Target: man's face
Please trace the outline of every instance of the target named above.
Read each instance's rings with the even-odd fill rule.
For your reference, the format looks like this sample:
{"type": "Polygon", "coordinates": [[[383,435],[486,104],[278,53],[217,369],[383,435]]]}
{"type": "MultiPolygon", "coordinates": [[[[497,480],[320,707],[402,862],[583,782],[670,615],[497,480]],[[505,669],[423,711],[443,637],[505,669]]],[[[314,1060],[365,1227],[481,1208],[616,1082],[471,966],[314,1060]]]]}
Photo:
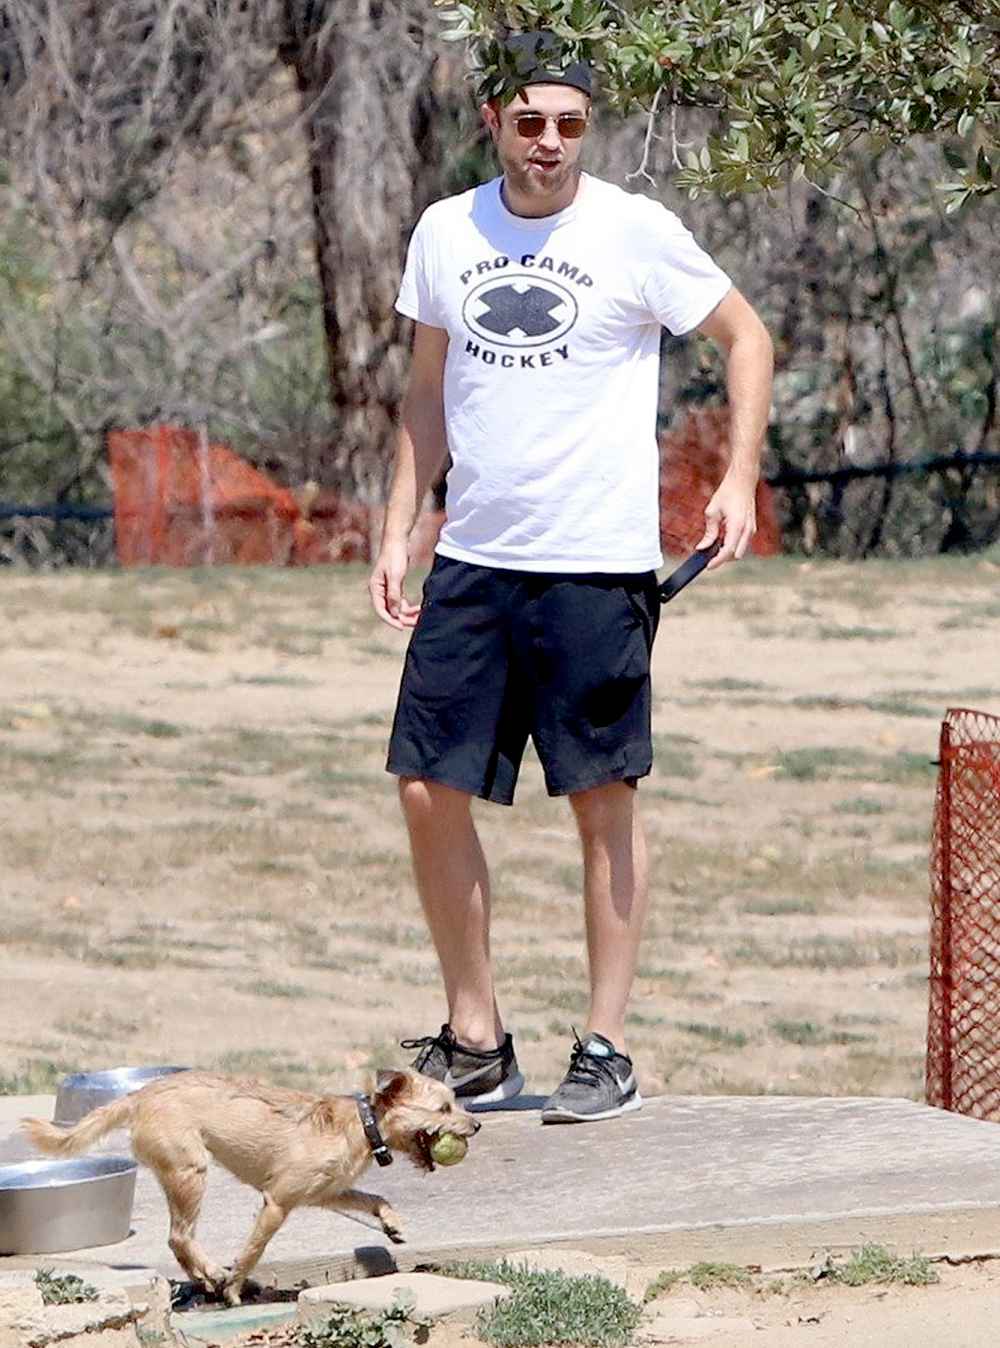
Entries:
{"type": "Polygon", "coordinates": [[[493,106],[484,105],[483,116],[494,140],[501,166],[509,184],[516,192],[540,200],[558,195],[578,174],[583,138],[561,137],[556,120],[563,115],[589,117],[590,101],[582,91],[571,87],[553,84],[529,86],[509,103],[495,110],[493,106]],[[532,114],[541,114],[549,119],[539,135],[523,136],[518,129],[520,119],[532,114]]]}

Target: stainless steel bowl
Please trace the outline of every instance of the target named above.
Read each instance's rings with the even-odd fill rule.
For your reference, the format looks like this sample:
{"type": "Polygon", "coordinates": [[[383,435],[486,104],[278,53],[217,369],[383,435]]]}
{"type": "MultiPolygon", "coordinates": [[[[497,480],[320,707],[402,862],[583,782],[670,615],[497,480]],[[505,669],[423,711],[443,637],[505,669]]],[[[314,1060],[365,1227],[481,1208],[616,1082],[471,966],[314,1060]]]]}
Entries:
{"type": "Polygon", "coordinates": [[[74,1124],[93,1109],[141,1088],[155,1079],[188,1069],[175,1066],[154,1066],[133,1068],[118,1068],[86,1073],[78,1073],[65,1077],[58,1086],[53,1118],[57,1124],[74,1124]]]}
{"type": "Polygon", "coordinates": [[[101,1156],[66,1160],[34,1160],[0,1167],[0,1255],[19,1255],[70,1251],[119,1242],[129,1234],[137,1170],[136,1162],[127,1157],[101,1156]]]}

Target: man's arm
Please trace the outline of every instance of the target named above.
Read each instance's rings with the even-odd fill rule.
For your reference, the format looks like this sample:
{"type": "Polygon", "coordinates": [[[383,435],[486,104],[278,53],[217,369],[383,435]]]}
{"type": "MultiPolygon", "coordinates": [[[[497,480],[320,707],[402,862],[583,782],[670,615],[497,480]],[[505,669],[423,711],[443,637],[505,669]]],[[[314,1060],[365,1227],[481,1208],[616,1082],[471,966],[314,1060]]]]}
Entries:
{"type": "Polygon", "coordinates": [[[383,621],[400,630],[414,627],[420,608],[404,598],[402,589],[408,565],[408,539],[422,501],[446,457],[448,447],[444,414],[443,381],[449,338],[445,330],[417,323],[406,394],[403,401],[394,467],[380,551],[368,584],[374,610],[383,621]]]}
{"type": "Polygon", "coordinates": [[[769,334],[757,314],[738,290],[732,289],[697,330],[717,343],[726,352],[728,397],[730,410],[731,465],[706,508],[706,530],[697,547],[707,547],[724,531],[724,546],[709,565],[709,570],[745,556],[756,528],[755,499],[763,445],[771,407],[773,368],[773,347],[769,334]]]}

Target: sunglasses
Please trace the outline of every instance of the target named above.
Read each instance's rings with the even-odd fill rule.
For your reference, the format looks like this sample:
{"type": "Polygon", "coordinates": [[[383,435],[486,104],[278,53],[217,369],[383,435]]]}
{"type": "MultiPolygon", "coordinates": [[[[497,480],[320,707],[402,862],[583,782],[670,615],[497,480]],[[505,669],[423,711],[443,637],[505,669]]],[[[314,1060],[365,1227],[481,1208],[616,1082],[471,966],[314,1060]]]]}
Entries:
{"type": "Polygon", "coordinates": [[[513,119],[515,130],[520,137],[527,139],[536,139],[544,134],[549,121],[555,122],[559,136],[563,139],[580,139],[587,129],[589,119],[586,115],[578,113],[564,113],[552,118],[539,113],[524,113],[516,115],[513,119]]]}

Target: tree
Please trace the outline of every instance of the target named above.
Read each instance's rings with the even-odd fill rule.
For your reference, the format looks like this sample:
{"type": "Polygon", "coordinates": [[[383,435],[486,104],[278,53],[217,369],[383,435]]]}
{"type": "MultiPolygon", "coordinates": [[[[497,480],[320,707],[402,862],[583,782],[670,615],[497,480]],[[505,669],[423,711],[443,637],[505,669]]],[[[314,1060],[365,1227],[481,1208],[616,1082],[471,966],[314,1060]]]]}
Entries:
{"type": "MultiPolygon", "coordinates": [[[[469,88],[459,89],[464,42],[439,47],[440,18],[424,0],[0,0],[0,467],[14,496],[107,496],[100,477],[102,428],[159,418],[206,424],[294,483],[308,477],[380,498],[406,362],[407,327],[392,311],[407,235],[426,200],[480,182],[494,167],[469,88]]],[[[943,207],[987,193],[997,134],[996,75],[983,53],[997,42],[999,1],[908,5],[678,0],[653,6],[633,0],[476,0],[440,7],[451,36],[469,40],[495,80],[503,28],[549,25],[597,62],[603,87],[587,163],[599,175],[621,180],[624,166],[658,175],[655,191],[676,207],[676,188],[700,195],[697,230],[766,315],[780,347],[772,459],[792,470],[997,446],[1000,349],[995,326],[995,201],[944,219],[943,207]],[[938,152],[930,131],[976,181],[933,194],[938,152]],[[835,193],[851,197],[855,212],[836,207],[835,193]]],[[[664,364],[671,399],[719,396],[719,373],[702,343],[691,342],[664,364]]],[[[840,499],[817,546],[839,547],[840,499]]],[[[912,513],[901,489],[885,508],[912,513]]]]}
{"type": "MultiPolygon", "coordinates": [[[[277,260],[290,263],[305,226],[310,234],[326,342],[329,438],[315,475],[373,500],[381,494],[405,363],[405,324],[392,309],[407,237],[418,210],[438,187],[434,20],[419,0],[0,0],[0,150],[8,160],[17,208],[31,216],[60,260],[53,283],[64,306],[72,288],[95,320],[95,291],[104,297],[104,342],[123,312],[107,298],[116,290],[142,318],[153,349],[161,348],[160,387],[126,399],[116,378],[102,386],[110,419],[164,413],[198,419],[209,415],[216,380],[204,378],[206,362],[217,369],[219,302],[277,260]],[[277,179],[272,211],[253,213],[254,238],[242,220],[238,248],[213,247],[192,266],[194,250],[179,239],[149,241],[158,203],[192,161],[248,163],[260,141],[292,125],[301,138],[303,194],[277,179]],[[152,290],[149,277],[151,255],[161,264],[152,290]]],[[[14,330],[19,354],[37,382],[58,391],[64,416],[83,440],[94,424],[81,416],[52,350],[14,330]]],[[[263,287],[268,297],[228,335],[243,356],[274,330],[274,287],[263,287]]]]}
{"type": "Polygon", "coordinates": [[[949,133],[966,142],[967,153],[952,152],[953,178],[942,186],[953,211],[974,196],[992,193],[1000,182],[1000,4],[993,0],[876,0],[864,5],[827,0],[678,0],[653,5],[636,0],[434,0],[448,21],[448,38],[473,44],[489,94],[508,89],[512,63],[499,41],[508,30],[547,28],[565,40],[567,61],[584,57],[593,60],[607,99],[625,111],[638,104],[649,110],[650,132],[640,172],[647,172],[658,115],[670,117],[676,183],[691,195],[771,190],[793,178],[828,188],[850,147],[866,136],[874,149],[935,133],[949,133]],[[702,108],[715,113],[720,127],[698,151],[690,147],[682,159],[673,120],[679,108],[702,108]]]}
{"type": "Polygon", "coordinates": [[[327,0],[323,3],[286,0],[280,50],[295,72],[301,96],[308,149],[317,260],[330,365],[331,396],[338,422],[339,461],[335,466],[369,502],[381,500],[406,365],[403,323],[394,310],[406,241],[415,216],[436,192],[440,181],[441,145],[437,132],[435,87],[430,77],[434,51],[426,39],[424,6],[417,0],[327,0]]]}

